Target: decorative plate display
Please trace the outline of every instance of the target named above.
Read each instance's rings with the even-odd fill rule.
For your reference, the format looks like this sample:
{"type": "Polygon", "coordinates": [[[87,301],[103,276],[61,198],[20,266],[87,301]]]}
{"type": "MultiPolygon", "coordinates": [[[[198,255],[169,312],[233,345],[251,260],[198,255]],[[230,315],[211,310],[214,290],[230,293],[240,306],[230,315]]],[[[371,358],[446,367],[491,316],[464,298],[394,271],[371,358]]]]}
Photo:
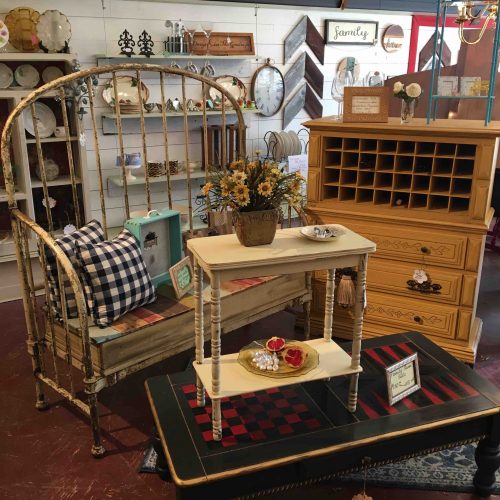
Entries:
{"type": "Polygon", "coordinates": [[[48,83],[60,77],[64,76],[64,75],[63,71],[59,68],[55,66],[48,66],[43,70],[42,75],[42,79],[44,83],[48,83]]]}
{"type": "Polygon", "coordinates": [[[5,23],[9,31],[9,41],[14,48],[24,52],[31,52],[37,50],[39,41],[36,32],[36,26],[40,16],[40,13],[28,7],[19,7],[9,11],[5,19],[5,23]]]}
{"type": "MultiPolygon", "coordinates": [[[[39,138],[45,138],[49,137],[53,134],[56,127],[56,117],[50,108],[42,102],[35,102],[35,112],[37,119],[39,138]]],[[[23,111],[23,117],[26,131],[35,137],[35,135],[31,113],[31,109],[28,108],[23,111]]]]}
{"type": "Polygon", "coordinates": [[[14,76],[12,71],[10,67],[3,63],[0,63],[0,88],[5,89],[3,88],[7,88],[13,83],[14,79],[14,76]]]}
{"type": "Polygon", "coordinates": [[[29,88],[33,88],[39,83],[40,77],[39,73],[33,65],[27,64],[23,64],[17,67],[14,74],[16,82],[22,87],[29,88]]]}
{"type": "Polygon", "coordinates": [[[9,39],[9,31],[7,27],[4,22],[0,20],[0,48],[4,47],[8,43],[9,39]]]}
{"type": "MultiPolygon", "coordinates": [[[[116,76],[117,84],[117,93],[120,106],[124,105],[127,106],[140,106],[139,95],[138,91],[137,78],[130,76],[116,76]]],[[[106,82],[102,95],[104,100],[109,106],[114,107],[115,103],[114,97],[115,93],[113,85],[113,79],[111,79],[106,82]]],[[[150,94],[148,88],[141,81],[141,91],[143,103],[147,102],[150,94]]]]}
{"type": "Polygon", "coordinates": [[[313,241],[326,242],[335,240],[338,237],[345,234],[345,227],[338,225],[333,225],[326,225],[306,226],[300,229],[300,234],[303,236],[313,241]]]}
{"type": "Polygon", "coordinates": [[[273,378],[284,378],[294,376],[300,376],[305,374],[317,367],[319,363],[319,355],[317,351],[308,344],[300,341],[288,340],[273,337],[272,339],[255,341],[239,350],[238,362],[247,370],[252,373],[273,378]],[[279,352],[273,351],[269,351],[266,347],[269,341],[275,339],[280,340],[284,340],[284,346],[279,352]]]}
{"type": "MultiPolygon", "coordinates": [[[[224,87],[236,100],[243,99],[241,100],[246,101],[247,93],[247,89],[245,85],[237,77],[229,75],[222,75],[214,79],[217,83],[224,87]]],[[[207,97],[215,101],[221,101],[222,97],[220,92],[211,86],[208,91],[208,95],[207,97]]]]}
{"type": "Polygon", "coordinates": [[[42,45],[50,52],[58,52],[63,50],[71,37],[71,26],[66,16],[57,10],[47,10],[40,15],[36,29],[37,35],[42,45]]]}

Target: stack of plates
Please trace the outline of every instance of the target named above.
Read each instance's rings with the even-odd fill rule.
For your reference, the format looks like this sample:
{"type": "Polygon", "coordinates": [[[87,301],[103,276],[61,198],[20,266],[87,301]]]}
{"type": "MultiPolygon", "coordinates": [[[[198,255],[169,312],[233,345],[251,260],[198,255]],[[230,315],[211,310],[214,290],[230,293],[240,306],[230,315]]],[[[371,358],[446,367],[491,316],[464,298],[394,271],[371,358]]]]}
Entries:
{"type": "Polygon", "coordinates": [[[275,161],[280,161],[285,158],[292,155],[299,155],[302,151],[302,146],[299,137],[295,131],[283,131],[279,132],[271,132],[269,142],[270,155],[274,158],[275,161]]]}
{"type": "Polygon", "coordinates": [[[124,104],[120,104],[120,112],[123,114],[140,113],[140,106],[136,105],[124,104]]]}

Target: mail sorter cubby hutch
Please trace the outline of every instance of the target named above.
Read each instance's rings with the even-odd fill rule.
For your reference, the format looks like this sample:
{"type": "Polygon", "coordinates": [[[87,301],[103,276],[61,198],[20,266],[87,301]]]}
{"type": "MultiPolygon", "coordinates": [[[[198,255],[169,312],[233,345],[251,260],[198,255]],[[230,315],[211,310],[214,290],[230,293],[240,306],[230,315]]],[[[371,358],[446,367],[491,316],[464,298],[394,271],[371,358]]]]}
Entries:
{"type": "MultiPolygon", "coordinates": [[[[367,280],[367,305],[365,313],[364,333],[367,337],[384,335],[404,330],[419,330],[456,357],[467,362],[474,362],[483,322],[475,315],[486,232],[494,215],[490,204],[500,125],[492,122],[487,128],[482,121],[460,120],[438,120],[426,126],[424,119],[415,119],[411,125],[401,125],[398,118],[383,124],[339,123],[326,117],[305,123],[310,130],[308,193],[308,210],[316,223],[340,223],[377,243],[377,252],[371,261],[367,280]],[[413,276],[416,269],[423,269],[427,277],[426,283],[417,283],[413,276]]],[[[320,331],[325,283],[325,275],[316,273],[313,280],[312,331],[320,331]]],[[[352,310],[337,305],[336,336],[349,337],[352,320],[352,310]]]]}

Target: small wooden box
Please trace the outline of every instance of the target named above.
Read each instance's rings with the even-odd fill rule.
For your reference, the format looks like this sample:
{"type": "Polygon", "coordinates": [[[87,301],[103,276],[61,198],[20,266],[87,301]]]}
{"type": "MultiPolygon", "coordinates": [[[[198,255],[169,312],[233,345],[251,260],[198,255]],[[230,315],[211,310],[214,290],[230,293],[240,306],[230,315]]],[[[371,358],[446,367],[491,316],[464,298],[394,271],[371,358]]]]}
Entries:
{"type": "Polygon", "coordinates": [[[125,222],[124,227],[130,231],[137,240],[140,248],[148,271],[153,283],[156,287],[166,283],[171,283],[169,268],[178,262],[182,259],[182,240],[181,231],[180,212],[171,210],[158,211],[152,210],[144,217],[130,219],[125,222]]]}

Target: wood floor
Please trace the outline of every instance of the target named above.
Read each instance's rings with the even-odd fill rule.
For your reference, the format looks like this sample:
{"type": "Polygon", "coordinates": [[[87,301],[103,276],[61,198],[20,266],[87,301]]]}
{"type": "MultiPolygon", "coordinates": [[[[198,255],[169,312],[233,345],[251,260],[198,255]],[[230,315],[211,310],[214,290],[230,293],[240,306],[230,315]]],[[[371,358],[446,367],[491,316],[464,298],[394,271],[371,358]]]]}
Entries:
{"type": "MultiPolygon", "coordinates": [[[[167,372],[182,371],[192,353],[185,353],[141,372],[114,387],[100,393],[102,423],[108,456],[98,461],[90,456],[90,433],[88,421],[78,412],[47,389],[50,408],[41,414],[34,408],[34,391],[30,358],[26,352],[24,318],[20,301],[0,304],[0,351],[3,356],[0,365],[0,395],[1,399],[0,426],[0,499],[95,499],[174,499],[173,485],[152,474],[141,474],[137,472],[154,426],[143,388],[145,378],[167,372]]],[[[478,305],[478,316],[485,320],[476,369],[496,384],[500,385],[500,340],[497,332],[500,321],[500,254],[486,253],[478,305]]],[[[230,352],[254,338],[275,335],[289,335],[294,327],[293,314],[280,313],[224,338],[223,352],[230,352]]],[[[302,499],[306,498],[350,500],[354,494],[359,492],[359,487],[335,487],[331,485],[316,485],[272,496],[273,499],[302,499]]],[[[478,497],[468,494],[371,488],[367,492],[374,500],[399,499],[410,500],[473,499],[478,497]]]]}

